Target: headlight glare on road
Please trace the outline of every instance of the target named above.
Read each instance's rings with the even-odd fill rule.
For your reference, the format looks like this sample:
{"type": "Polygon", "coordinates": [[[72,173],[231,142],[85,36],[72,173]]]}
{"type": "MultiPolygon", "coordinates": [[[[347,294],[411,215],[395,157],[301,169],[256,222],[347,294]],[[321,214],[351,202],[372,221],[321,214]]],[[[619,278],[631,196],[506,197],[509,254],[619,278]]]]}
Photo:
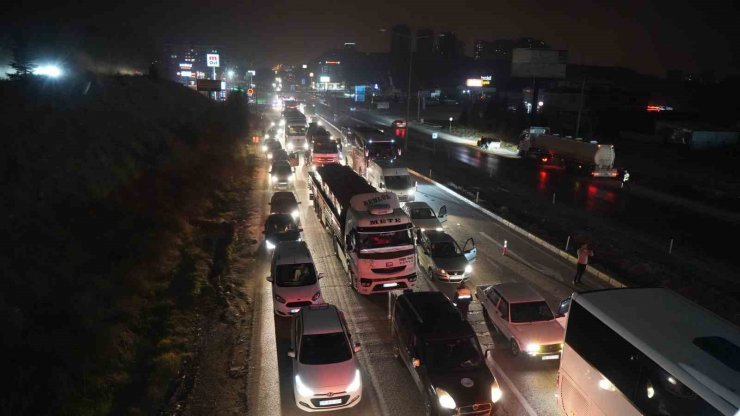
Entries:
{"type": "Polygon", "coordinates": [[[347,386],[346,390],[348,393],[352,393],[358,390],[361,386],[361,378],[359,370],[356,370],[355,375],[351,383],[347,386]]]}
{"type": "Polygon", "coordinates": [[[456,409],[456,404],[453,398],[444,390],[440,388],[437,388],[436,391],[438,398],[440,406],[447,409],[456,409]]]}
{"type": "Polygon", "coordinates": [[[502,397],[502,391],[498,385],[499,384],[495,383],[491,385],[491,401],[494,403],[498,402],[502,397]]]}
{"type": "Polygon", "coordinates": [[[265,245],[266,243],[266,248],[269,250],[271,250],[275,248],[275,245],[268,240],[266,240],[265,245]]]}
{"type": "Polygon", "coordinates": [[[530,343],[528,344],[527,344],[525,349],[526,351],[531,353],[535,353],[540,351],[540,345],[535,343],[530,343]]]}
{"type": "Polygon", "coordinates": [[[299,216],[299,211],[297,210],[295,210],[291,212],[291,216],[293,219],[297,219],[299,216]]]}
{"type": "Polygon", "coordinates": [[[473,272],[471,271],[473,270],[471,265],[466,265],[464,271],[464,273],[468,274],[473,272]]]}
{"type": "Polygon", "coordinates": [[[302,382],[299,375],[295,375],[295,382],[296,388],[298,392],[301,396],[307,396],[309,397],[314,395],[314,393],[312,389],[311,389],[302,382]]]}

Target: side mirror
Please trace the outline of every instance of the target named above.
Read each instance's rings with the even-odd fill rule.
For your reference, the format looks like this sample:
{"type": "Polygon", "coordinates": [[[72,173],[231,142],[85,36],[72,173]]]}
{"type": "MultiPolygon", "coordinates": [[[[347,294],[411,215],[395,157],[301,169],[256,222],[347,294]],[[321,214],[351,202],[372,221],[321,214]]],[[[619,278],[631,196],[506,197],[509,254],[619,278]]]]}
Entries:
{"type": "Polygon", "coordinates": [[[361,351],[361,347],[360,343],[355,343],[353,349],[355,353],[359,353],[361,351]]]}
{"type": "Polygon", "coordinates": [[[438,218],[440,222],[445,222],[447,219],[447,210],[446,205],[441,206],[438,213],[438,218]]]}
{"type": "Polygon", "coordinates": [[[318,273],[318,279],[321,279],[325,277],[324,273],[318,273]]]}
{"type": "Polygon", "coordinates": [[[489,348],[485,350],[485,357],[489,359],[492,354],[492,350],[489,348]]]}
{"type": "Polygon", "coordinates": [[[385,188],[385,185],[382,181],[379,185],[380,188],[383,189],[385,188]]]}
{"type": "Polygon", "coordinates": [[[299,205],[302,203],[299,201],[296,203],[299,205]]]}
{"type": "Polygon", "coordinates": [[[268,282],[273,282],[273,280],[272,276],[267,276],[266,279],[268,282]]]}
{"type": "Polygon", "coordinates": [[[420,367],[421,364],[420,359],[414,357],[412,360],[413,367],[417,368],[420,367]]]}
{"type": "Polygon", "coordinates": [[[293,349],[289,349],[287,352],[288,357],[293,358],[297,357],[296,356],[295,351],[293,349]]]}

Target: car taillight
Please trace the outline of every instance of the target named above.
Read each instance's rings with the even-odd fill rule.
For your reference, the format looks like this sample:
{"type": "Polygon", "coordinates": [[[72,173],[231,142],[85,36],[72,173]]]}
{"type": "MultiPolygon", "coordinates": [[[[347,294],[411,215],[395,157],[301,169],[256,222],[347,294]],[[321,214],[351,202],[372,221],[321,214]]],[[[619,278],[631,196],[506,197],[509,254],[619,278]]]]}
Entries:
{"type": "Polygon", "coordinates": [[[317,299],[321,296],[321,292],[319,291],[318,291],[313,295],[312,300],[313,302],[317,301],[317,299]]]}
{"type": "Polygon", "coordinates": [[[276,294],[274,296],[276,301],[280,303],[284,303],[286,302],[285,299],[280,296],[276,294]]]}

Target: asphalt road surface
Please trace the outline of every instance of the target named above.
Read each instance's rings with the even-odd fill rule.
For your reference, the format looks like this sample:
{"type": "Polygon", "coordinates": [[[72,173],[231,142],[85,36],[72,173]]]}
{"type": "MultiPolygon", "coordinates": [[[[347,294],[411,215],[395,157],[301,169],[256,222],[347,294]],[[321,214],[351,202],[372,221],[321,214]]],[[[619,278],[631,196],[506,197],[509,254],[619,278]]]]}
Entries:
{"type": "MultiPolygon", "coordinates": [[[[301,202],[300,210],[304,237],[310,249],[318,271],[326,274],[321,283],[324,299],[344,311],[354,341],[361,342],[362,350],[359,354],[363,380],[363,396],[361,402],[352,409],[336,411],[341,414],[374,415],[422,415],[424,409],[421,397],[407,371],[392,354],[388,315],[388,295],[365,296],[357,294],[350,288],[344,271],[337,259],[328,234],[317,220],[307,196],[304,170],[299,168],[295,194],[301,202]]],[[[474,238],[479,252],[469,286],[516,281],[527,282],[544,296],[553,309],[575,289],[570,285],[574,272],[573,265],[499,223],[433,184],[419,178],[417,200],[426,201],[436,210],[442,205],[448,206],[449,219],[445,224],[446,230],[461,243],[470,237],[474,238]],[[503,240],[508,241],[508,254],[502,255],[503,240]]],[[[262,250],[261,260],[256,275],[247,278],[257,279],[254,297],[255,312],[251,349],[248,401],[251,415],[296,415],[305,413],[296,407],[293,397],[292,364],[287,356],[290,320],[273,315],[271,287],[265,278],[269,273],[269,255],[262,250]]],[[[504,391],[500,415],[556,415],[556,386],[557,362],[539,362],[509,355],[508,346],[484,320],[479,303],[475,302],[470,309],[469,319],[475,328],[483,348],[493,348],[493,353],[488,362],[504,391]]],[[[425,273],[420,272],[416,290],[440,290],[451,296],[455,286],[431,281],[425,273]]],[[[254,192],[254,198],[263,202],[263,217],[267,217],[270,192],[267,187],[266,160],[261,184],[254,192]]],[[[601,287],[602,283],[588,274],[580,288],[587,289],[601,287]]]]}

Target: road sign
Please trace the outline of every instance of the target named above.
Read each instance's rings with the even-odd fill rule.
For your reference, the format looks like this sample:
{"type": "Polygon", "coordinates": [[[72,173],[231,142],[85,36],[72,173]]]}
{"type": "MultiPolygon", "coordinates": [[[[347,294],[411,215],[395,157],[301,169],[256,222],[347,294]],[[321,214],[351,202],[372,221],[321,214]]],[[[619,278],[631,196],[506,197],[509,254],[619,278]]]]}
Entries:
{"type": "Polygon", "coordinates": [[[221,80],[197,79],[196,81],[197,91],[219,91],[223,90],[223,88],[221,80]]]}
{"type": "Polygon", "coordinates": [[[254,92],[255,91],[251,88],[250,87],[247,91],[248,96],[251,96],[249,97],[253,96],[254,92]]]}
{"type": "Polygon", "coordinates": [[[432,135],[432,139],[438,139],[438,134],[437,132],[433,132],[432,135]]]}

